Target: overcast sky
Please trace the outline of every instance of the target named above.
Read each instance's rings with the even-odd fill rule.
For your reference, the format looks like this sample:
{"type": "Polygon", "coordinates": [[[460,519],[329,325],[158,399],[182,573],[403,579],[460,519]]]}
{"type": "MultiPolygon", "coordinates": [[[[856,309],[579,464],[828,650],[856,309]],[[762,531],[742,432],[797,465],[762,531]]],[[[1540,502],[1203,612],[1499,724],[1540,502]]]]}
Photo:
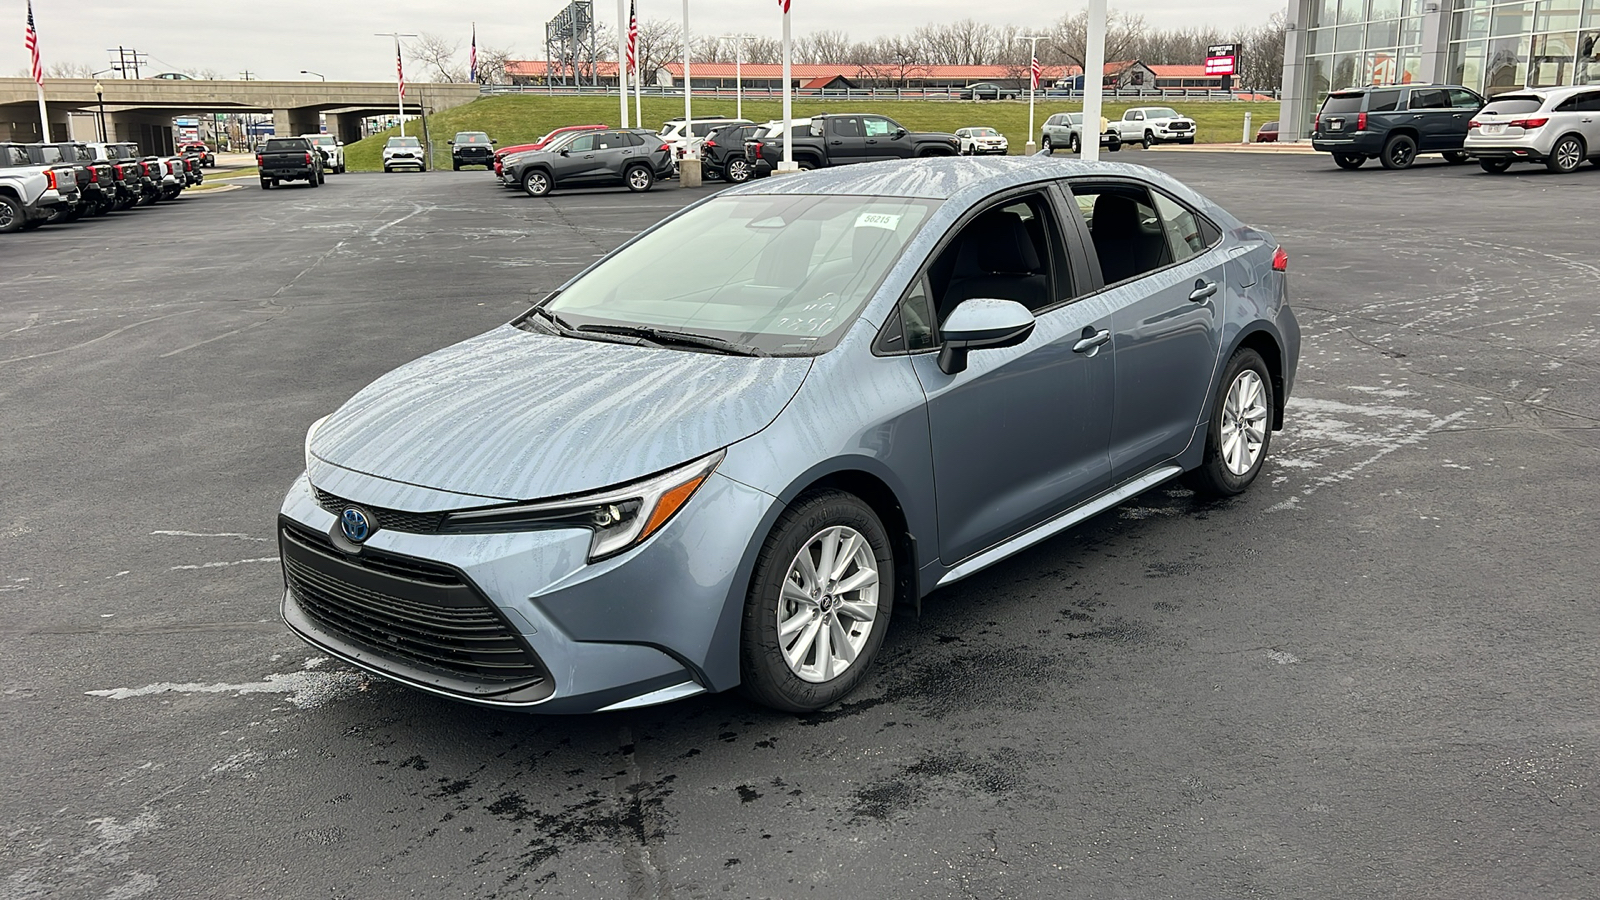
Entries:
{"type": "MultiPolygon", "coordinates": [[[[460,38],[464,50],[475,18],[480,46],[508,47],[519,58],[543,58],[543,24],[566,4],[560,0],[484,0],[475,4],[437,0],[334,0],[271,0],[261,3],[224,0],[141,0],[132,4],[102,0],[33,0],[44,64],[63,62],[109,67],[108,47],[130,46],[150,56],[149,74],[187,69],[214,69],[221,78],[236,79],[245,68],[260,79],[302,80],[301,69],[319,72],[334,80],[392,80],[392,43],[372,35],[377,31],[434,32],[460,38]]],[[[1024,0],[992,4],[932,0],[793,0],[791,15],[794,36],[829,28],[844,29],[857,40],[912,30],[917,24],[975,18],[996,24],[1043,25],[1080,8],[1081,4],[1024,0]]],[[[1203,4],[1185,0],[1113,0],[1113,8],[1143,15],[1149,24],[1164,27],[1256,25],[1284,6],[1283,0],[1227,0],[1203,4]]],[[[780,36],[782,18],[775,0],[691,0],[691,30],[697,33],[745,32],[780,36]]],[[[26,0],[0,0],[9,22],[0,24],[0,74],[25,74],[29,63],[23,45],[26,0]]],[[[639,0],[639,17],[681,19],[682,3],[669,0],[639,0]]],[[[615,0],[597,0],[597,12],[602,21],[616,18],[615,0]]]]}

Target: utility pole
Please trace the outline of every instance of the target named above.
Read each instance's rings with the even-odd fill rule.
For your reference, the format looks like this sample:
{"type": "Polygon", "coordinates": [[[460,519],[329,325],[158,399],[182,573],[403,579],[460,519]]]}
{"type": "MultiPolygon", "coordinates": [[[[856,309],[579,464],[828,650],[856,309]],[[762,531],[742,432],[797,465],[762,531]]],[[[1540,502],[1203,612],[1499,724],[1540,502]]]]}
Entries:
{"type": "Polygon", "coordinates": [[[110,71],[120,72],[123,79],[128,79],[128,70],[132,70],[136,79],[140,77],[140,68],[145,62],[147,54],[143,54],[135,49],[120,46],[116,48],[107,48],[106,53],[117,53],[117,60],[112,63],[110,71]]]}
{"type": "Polygon", "coordinates": [[[241,80],[247,81],[254,80],[254,73],[249,70],[244,70],[246,71],[241,72],[241,80]]]}

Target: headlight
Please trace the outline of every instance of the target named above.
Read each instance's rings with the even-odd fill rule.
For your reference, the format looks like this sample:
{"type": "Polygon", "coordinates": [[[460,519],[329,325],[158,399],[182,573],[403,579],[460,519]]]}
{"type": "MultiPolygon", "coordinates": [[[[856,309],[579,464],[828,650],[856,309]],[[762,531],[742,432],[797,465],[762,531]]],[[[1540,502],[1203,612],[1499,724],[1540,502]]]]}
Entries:
{"type": "Polygon", "coordinates": [[[724,458],[724,450],[638,482],[580,497],[456,512],[446,516],[440,530],[445,533],[492,533],[562,528],[589,528],[593,533],[588,561],[592,563],[620,553],[645,541],[681,510],[724,458]]]}
{"type": "Polygon", "coordinates": [[[306,469],[309,471],[312,455],[310,449],[311,442],[315,434],[331,415],[321,417],[314,421],[309,428],[304,439],[303,452],[306,469]]]}

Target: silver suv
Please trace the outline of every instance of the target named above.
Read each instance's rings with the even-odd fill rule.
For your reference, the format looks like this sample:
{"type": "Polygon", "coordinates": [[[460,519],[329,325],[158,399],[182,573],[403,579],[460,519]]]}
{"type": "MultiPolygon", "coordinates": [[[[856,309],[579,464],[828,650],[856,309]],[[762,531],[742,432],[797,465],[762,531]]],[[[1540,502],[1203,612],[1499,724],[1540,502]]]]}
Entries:
{"type": "MultiPolygon", "coordinates": [[[[1047,118],[1042,127],[1040,149],[1050,155],[1063,147],[1073,153],[1081,152],[1083,113],[1057,113],[1047,118]]],[[[1120,150],[1122,141],[1117,131],[1111,127],[1107,119],[1100,117],[1100,146],[1111,151],[1120,150]]]]}
{"type": "Polygon", "coordinates": [[[1501,95],[1492,100],[1472,118],[1463,148],[1486,172],[1499,173],[1506,171],[1514,161],[1543,162],[1552,172],[1571,173],[1587,158],[1600,165],[1600,85],[1526,89],[1501,95]]]}

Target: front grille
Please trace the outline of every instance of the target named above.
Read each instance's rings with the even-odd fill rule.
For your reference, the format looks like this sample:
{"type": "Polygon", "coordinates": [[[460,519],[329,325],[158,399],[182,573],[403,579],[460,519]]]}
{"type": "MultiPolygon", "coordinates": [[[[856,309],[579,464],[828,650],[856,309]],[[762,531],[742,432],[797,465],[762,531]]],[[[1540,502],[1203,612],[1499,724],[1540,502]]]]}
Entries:
{"type": "Polygon", "coordinates": [[[313,486],[312,490],[319,506],[335,516],[340,516],[347,507],[356,506],[373,516],[377,528],[402,532],[428,534],[437,533],[445,513],[420,513],[374,507],[350,501],[313,486]]]}
{"type": "Polygon", "coordinates": [[[548,676],[537,657],[494,608],[457,570],[439,564],[364,548],[360,556],[348,556],[333,549],[327,537],[285,522],[279,533],[286,584],[297,607],[316,627],[330,636],[393,664],[399,673],[467,694],[498,694],[542,684],[548,676]]]}

